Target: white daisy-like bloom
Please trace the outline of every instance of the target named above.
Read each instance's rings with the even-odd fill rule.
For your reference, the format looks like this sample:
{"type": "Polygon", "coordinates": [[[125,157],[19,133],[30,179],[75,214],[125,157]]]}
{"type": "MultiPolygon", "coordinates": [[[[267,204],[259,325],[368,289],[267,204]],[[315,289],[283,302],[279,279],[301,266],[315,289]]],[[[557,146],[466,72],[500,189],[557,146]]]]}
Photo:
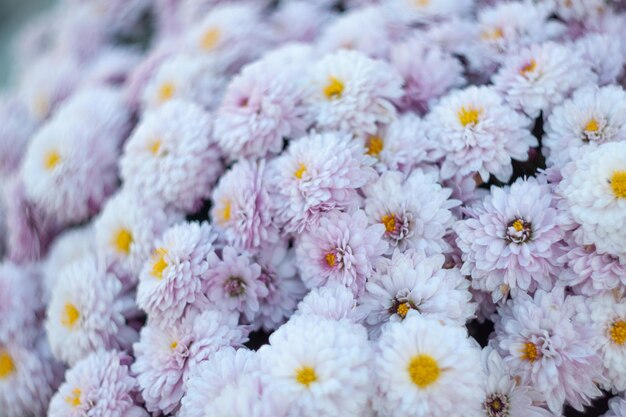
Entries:
{"type": "Polygon", "coordinates": [[[357,309],[357,303],[353,291],[342,285],[327,285],[315,288],[310,291],[298,305],[295,315],[312,315],[334,320],[348,319],[354,322],[360,322],[361,318],[360,313],[357,309]]]}
{"type": "Polygon", "coordinates": [[[487,346],[482,352],[481,359],[487,378],[481,416],[488,417],[554,417],[552,413],[541,406],[544,402],[541,395],[531,386],[522,385],[511,373],[497,351],[487,346]]]}
{"type": "Polygon", "coordinates": [[[431,141],[438,143],[443,157],[440,175],[442,179],[449,179],[456,175],[466,176],[478,173],[483,181],[487,182],[491,174],[503,182],[508,182],[512,174],[512,160],[527,161],[529,148],[538,145],[537,140],[531,133],[531,120],[508,107],[498,93],[489,87],[477,87],[473,86],[463,90],[451,93],[441,99],[426,119],[428,126],[428,134],[431,141]]]}
{"type": "Polygon", "coordinates": [[[182,210],[193,211],[210,195],[211,187],[223,170],[219,152],[213,141],[210,115],[193,103],[172,99],[160,107],[145,113],[139,124],[124,146],[124,153],[120,161],[120,171],[125,187],[147,200],[158,199],[163,203],[182,210]]]}
{"type": "Polygon", "coordinates": [[[187,316],[191,316],[208,308],[210,304],[205,293],[208,287],[208,257],[214,250],[213,243],[218,235],[207,222],[182,222],[168,229],[156,243],[152,257],[145,262],[139,277],[139,284],[137,290],[137,305],[148,314],[151,320],[162,326],[173,326],[187,316]]]}
{"type": "Polygon", "coordinates": [[[374,60],[357,51],[342,50],[325,56],[314,65],[309,72],[310,91],[304,102],[308,112],[315,121],[316,126],[320,129],[339,130],[358,135],[377,134],[377,124],[387,124],[396,119],[396,111],[392,101],[402,97],[402,77],[386,62],[374,60]]]}
{"type": "Polygon", "coordinates": [[[375,377],[378,387],[378,396],[373,400],[374,407],[381,417],[389,417],[401,415],[422,416],[479,416],[485,375],[480,363],[480,348],[473,339],[468,338],[466,328],[442,323],[437,320],[417,315],[411,315],[401,322],[388,323],[379,339],[374,359],[375,377]]]}
{"type": "Polygon", "coordinates": [[[608,380],[604,388],[616,392],[626,391],[626,299],[621,289],[614,291],[609,291],[587,298],[587,309],[581,309],[577,318],[593,330],[595,336],[594,341],[603,359],[604,373],[608,380]]]}
{"type": "Polygon", "coordinates": [[[475,0],[391,0],[387,6],[388,12],[394,20],[400,21],[409,24],[433,22],[445,18],[467,14],[471,12],[474,6],[475,0]]]}
{"type": "Polygon", "coordinates": [[[412,249],[423,251],[429,255],[444,252],[450,247],[443,237],[451,227],[455,220],[451,210],[461,202],[449,198],[452,191],[437,183],[438,178],[435,172],[426,173],[420,169],[415,169],[406,180],[400,172],[390,171],[386,172],[376,181],[363,188],[363,192],[365,196],[364,209],[370,224],[383,224],[385,228],[384,239],[389,243],[388,254],[393,253],[396,248],[401,250],[412,249]]]}
{"type": "Polygon", "coordinates": [[[154,248],[155,242],[170,224],[179,218],[179,214],[167,213],[158,201],[143,201],[141,197],[126,189],[123,190],[110,198],[102,211],[94,221],[95,245],[99,254],[104,255],[108,265],[112,266],[122,279],[136,284],[138,275],[143,265],[149,258],[154,248]]]}
{"type": "Polygon", "coordinates": [[[138,314],[132,295],[122,292],[122,284],[116,276],[103,270],[103,264],[90,255],[86,255],[84,258],[71,263],[59,271],[60,275],[52,292],[45,325],[52,352],[55,357],[68,364],[72,365],[90,353],[99,349],[129,349],[138,336],[137,330],[129,325],[128,319],[138,314]]]}
{"type": "Polygon", "coordinates": [[[359,300],[359,308],[365,324],[373,337],[379,337],[381,327],[389,322],[401,321],[413,314],[422,315],[455,325],[462,326],[475,315],[476,304],[471,302],[472,295],[469,291],[469,282],[460,272],[458,268],[444,269],[445,255],[436,255],[428,257],[414,251],[401,252],[397,249],[390,259],[381,260],[373,275],[366,284],[366,291],[359,300]]]}
{"type": "Polygon", "coordinates": [[[508,104],[515,109],[522,111],[532,118],[536,118],[542,111],[545,115],[549,114],[554,106],[560,103],[579,87],[595,82],[596,77],[591,70],[590,63],[584,61],[574,47],[550,42],[533,45],[507,57],[498,73],[492,79],[495,87],[503,96],[508,104]]]}
{"type": "Polygon", "coordinates": [[[605,87],[587,86],[576,91],[573,96],[554,109],[548,118],[542,143],[544,147],[544,152],[547,156],[546,161],[549,166],[563,167],[582,151],[587,152],[603,143],[609,142],[626,141],[626,92],[619,86],[610,85],[605,87]]]}
{"type": "Polygon", "coordinates": [[[368,415],[370,398],[374,390],[374,385],[371,373],[372,349],[367,337],[367,333],[363,327],[348,320],[336,321],[313,315],[302,315],[293,318],[270,336],[268,345],[263,346],[258,352],[263,372],[268,376],[270,385],[287,405],[290,416],[312,417],[321,415],[331,417],[368,415]]]}
{"type": "Polygon", "coordinates": [[[622,51],[622,46],[619,38],[605,34],[591,33],[575,41],[575,48],[585,62],[590,62],[592,71],[596,74],[598,80],[598,84],[602,86],[616,83],[624,75],[624,68],[626,57],[622,51]]]}
{"type": "Polygon", "coordinates": [[[142,96],[142,108],[147,109],[157,107],[174,98],[190,101],[210,110],[218,105],[222,97],[226,80],[216,69],[216,64],[214,60],[208,57],[199,56],[182,53],[173,56],[164,61],[156,71],[144,88],[142,96]]]}
{"type": "Polygon", "coordinates": [[[594,244],[598,253],[606,253],[620,257],[621,262],[626,263],[626,141],[621,142],[606,143],[589,152],[583,152],[573,161],[563,169],[563,179],[557,188],[557,192],[562,196],[574,221],[581,226],[574,233],[578,243],[584,245],[594,244]]]}

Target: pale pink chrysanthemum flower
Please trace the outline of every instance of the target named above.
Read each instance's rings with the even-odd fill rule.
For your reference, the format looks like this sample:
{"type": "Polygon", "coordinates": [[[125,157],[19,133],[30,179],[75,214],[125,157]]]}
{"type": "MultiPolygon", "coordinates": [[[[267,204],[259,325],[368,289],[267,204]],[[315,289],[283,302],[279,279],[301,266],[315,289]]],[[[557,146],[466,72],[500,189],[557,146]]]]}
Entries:
{"type": "Polygon", "coordinates": [[[81,88],[90,87],[101,85],[118,86],[122,86],[129,77],[131,73],[139,64],[143,58],[142,54],[134,48],[114,45],[105,48],[91,61],[86,69],[84,77],[81,81],[81,88]]]}
{"type": "Polygon", "coordinates": [[[512,186],[503,188],[492,187],[491,192],[480,204],[466,210],[467,218],[456,223],[454,229],[458,236],[457,243],[463,254],[462,274],[471,276],[474,288],[492,293],[493,300],[497,301],[511,291],[515,295],[521,292],[532,292],[539,288],[550,291],[562,265],[558,258],[562,253],[560,243],[564,235],[561,225],[561,215],[555,206],[550,186],[539,182],[533,178],[517,180],[512,186]]]}
{"type": "Polygon", "coordinates": [[[451,209],[459,204],[459,201],[450,199],[451,190],[438,185],[436,173],[429,174],[417,168],[405,179],[399,172],[389,171],[384,173],[378,180],[367,185],[362,189],[365,197],[364,209],[370,224],[379,224],[385,227],[384,239],[389,245],[387,253],[390,254],[397,248],[403,251],[409,248],[424,252],[429,255],[443,252],[449,249],[444,237],[455,221],[451,209]]]}
{"type": "Polygon", "coordinates": [[[18,97],[8,94],[3,94],[0,98],[0,178],[5,179],[18,170],[21,161],[31,136],[35,131],[37,127],[37,122],[30,114],[24,103],[20,101],[18,97]]]}
{"type": "Polygon", "coordinates": [[[310,83],[310,90],[305,100],[308,114],[314,119],[316,127],[323,130],[341,130],[350,134],[363,135],[376,133],[378,124],[387,124],[396,119],[396,110],[392,102],[402,96],[402,77],[386,62],[372,59],[360,52],[341,50],[334,53],[326,55],[309,69],[307,79],[310,83]]]}
{"type": "Polygon", "coordinates": [[[429,316],[439,320],[461,326],[474,316],[476,305],[470,302],[469,282],[457,268],[443,269],[446,258],[442,255],[426,256],[411,250],[403,252],[396,250],[390,259],[384,259],[379,262],[373,275],[367,280],[365,293],[359,299],[359,308],[364,318],[363,322],[369,330],[371,337],[379,337],[381,328],[389,322],[401,321],[413,314],[429,316]]]}
{"type": "Polygon", "coordinates": [[[583,61],[591,63],[591,70],[596,74],[599,86],[614,84],[621,79],[624,73],[624,68],[626,57],[621,48],[621,43],[618,38],[606,34],[598,33],[599,34],[591,33],[575,41],[575,48],[581,56],[583,61]]]}
{"type": "Polygon", "coordinates": [[[462,86],[466,83],[461,62],[450,53],[445,51],[438,46],[428,42],[424,39],[414,37],[392,47],[390,55],[391,64],[397,70],[404,80],[403,89],[403,94],[396,102],[401,110],[417,112],[424,115],[436,100],[451,90],[462,86]]]}
{"type": "Polygon", "coordinates": [[[432,44],[437,46],[446,52],[468,59],[468,55],[472,55],[470,48],[476,33],[476,22],[467,18],[451,17],[433,25],[427,26],[423,31],[422,35],[424,39],[432,44]]]}
{"type": "Polygon", "coordinates": [[[305,295],[306,289],[298,274],[294,249],[290,248],[287,240],[283,239],[276,243],[264,245],[255,257],[255,262],[261,266],[261,272],[259,279],[267,288],[267,295],[259,297],[259,310],[252,324],[254,328],[260,328],[269,332],[277,328],[285,322],[293,313],[299,300],[305,295]]]}
{"type": "Polygon", "coordinates": [[[507,182],[512,174],[512,159],[523,161],[527,160],[529,148],[537,145],[537,140],[531,133],[531,120],[514,111],[505,104],[501,96],[490,87],[471,87],[451,93],[440,100],[426,119],[430,141],[438,143],[443,159],[440,176],[445,180],[457,175],[468,175],[478,173],[483,181],[487,182],[491,174],[503,182],[507,182]]]}
{"type": "Polygon", "coordinates": [[[408,24],[431,23],[437,22],[445,18],[470,14],[474,6],[475,0],[391,0],[387,6],[387,11],[393,19],[408,24]]]}
{"type": "Polygon", "coordinates": [[[137,405],[139,394],[139,387],[135,377],[131,374],[129,369],[132,358],[126,354],[115,351],[99,350],[82,359],[66,372],[65,380],[51,400],[48,413],[48,417],[78,417],[86,415],[97,417],[115,416],[120,417],[148,417],[149,415],[145,409],[137,405]]]}
{"type": "Polygon", "coordinates": [[[361,322],[363,317],[357,307],[357,301],[352,290],[342,285],[333,285],[331,284],[311,289],[299,304],[294,316],[301,315],[312,315],[333,320],[337,320],[348,319],[356,323],[361,322]]]}
{"type": "Polygon", "coordinates": [[[215,115],[215,137],[222,150],[232,160],[248,157],[263,157],[269,154],[277,154],[281,152],[284,138],[296,138],[303,135],[310,123],[303,102],[305,95],[305,85],[297,81],[287,73],[294,68],[278,69],[264,61],[258,61],[244,67],[240,73],[232,79],[227,88],[222,102],[215,115]]]}
{"type": "Polygon", "coordinates": [[[139,196],[125,188],[109,199],[100,214],[94,221],[94,240],[98,253],[104,256],[107,264],[119,274],[119,278],[128,283],[135,284],[141,269],[152,253],[156,241],[167,228],[181,217],[177,213],[167,213],[158,201],[145,201],[139,196]]]}
{"type": "Polygon", "coordinates": [[[230,245],[222,248],[221,259],[213,252],[208,257],[209,267],[208,277],[209,283],[207,294],[208,298],[218,310],[240,312],[247,322],[253,322],[260,309],[260,300],[269,295],[269,290],[261,278],[261,266],[252,260],[250,256],[244,253],[240,253],[230,245]]]}
{"type": "Polygon", "coordinates": [[[53,47],[51,51],[65,57],[70,57],[76,60],[79,65],[85,64],[94,58],[111,41],[114,36],[113,32],[109,30],[109,22],[98,13],[97,9],[87,2],[80,4],[73,4],[70,8],[69,4],[60,3],[56,16],[56,23],[53,35],[53,47]]]}
{"type": "Polygon", "coordinates": [[[162,329],[150,322],[142,328],[140,340],[134,344],[134,352],[136,359],[131,368],[137,378],[147,410],[152,413],[161,413],[165,414],[176,413],[180,406],[180,401],[187,389],[186,385],[190,375],[194,373],[199,363],[208,360],[220,349],[226,347],[241,347],[247,340],[247,330],[237,324],[239,319],[238,314],[208,310],[197,316],[189,318],[179,325],[162,329]]]}
{"type": "Polygon", "coordinates": [[[317,38],[327,22],[333,15],[329,12],[327,7],[319,2],[312,2],[305,0],[292,0],[287,2],[280,2],[276,10],[271,16],[271,25],[278,38],[282,41],[299,42],[312,42],[317,38]]]}
{"type": "Polygon", "coordinates": [[[493,301],[491,294],[480,290],[477,290],[470,286],[470,291],[472,295],[472,302],[477,304],[476,314],[476,318],[479,323],[484,323],[489,320],[491,320],[493,315],[496,311],[497,306],[493,301]]]}
{"type": "Polygon", "coordinates": [[[602,375],[602,361],[594,345],[594,329],[574,320],[577,309],[584,308],[584,300],[579,297],[565,295],[563,288],[556,288],[549,293],[538,289],[533,298],[523,292],[498,309],[500,320],[496,324],[496,336],[494,341],[505,363],[511,369],[511,374],[520,378],[522,384],[531,385],[542,395],[551,411],[560,416],[565,402],[580,411],[595,398],[603,395],[596,384],[606,381],[602,375]]]}
{"type": "Polygon", "coordinates": [[[92,352],[101,349],[129,349],[138,336],[137,330],[132,325],[131,320],[139,315],[134,302],[133,295],[123,291],[122,284],[114,274],[106,272],[102,263],[89,254],[81,259],[71,263],[58,272],[60,275],[52,292],[46,315],[46,330],[54,357],[68,364],[72,365],[92,352]]]}
{"type": "Polygon", "coordinates": [[[307,288],[313,288],[328,284],[333,285],[343,285],[349,288],[358,296],[364,291],[366,279],[370,276],[377,261],[387,250],[388,244],[383,238],[385,226],[381,224],[368,225],[368,220],[365,212],[359,210],[351,213],[331,212],[321,218],[317,227],[305,232],[296,244],[296,254],[298,266],[303,281],[307,288]]]}
{"type": "Polygon", "coordinates": [[[126,143],[120,162],[120,171],[125,187],[147,200],[158,199],[164,204],[182,210],[193,211],[199,207],[204,199],[210,195],[211,187],[222,171],[222,164],[219,151],[214,144],[210,115],[193,103],[177,100],[170,100],[166,104],[146,113],[126,143]]]}
{"type": "Polygon", "coordinates": [[[182,321],[184,317],[196,314],[208,308],[210,304],[205,293],[208,287],[209,265],[208,260],[209,256],[214,250],[213,243],[218,236],[207,222],[183,222],[173,226],[165,232],[161,238],[154,244],[155,248],[151,258],[145,262],[139,277],[139,284],[137,290],[137,306],[147,313],[152,323],[164,327],[171,327],[182,321]]]}
{"type": "Polygon", "coordinates": [[[610,399],[608,403],[609,407],[609,411],[602,416],[605,417],[626,417],[626,394],[622,394],[621,396],[616,396],[610,399]]]}
{"type": "Polygon", "coordinates": [[[535,119],[542,111],[545,117],[551,112],[554,106],[560,103],[578,88],[594,82],[596,78],[590,68],[590,64],[582,60],[581,56],[572,47],[552,42],[533,45],[507,57],[501,68],[492,80],[496,90],[502,94],[508,105],[517,110],[522,111],[530,117],[535,119]]]}
{"type": "Polygon", "coordinates": [[[589,86],[577,90],[570,99],[566,100],[552,111],[548,118],[545,128],[546,133],[542,140],[543,150],[547,156],[546,161],[549,166],[563,167],[578,155],[581,151],[586,152],[603,143],[609,142],[626,141],[626,92],[619,86],[610,85],[605,87],[589,86]]]}
{"type": "Polygon", "coordinates": [[[269,167],[270,183],[270,195],[274,201],[275,221],[287,232],[301,232],[316,225],[323,213],[335,210],[342,210],[354,206],[358,197],[357,190],[376,178],[376,172],[371,166],[375,162],[374,158],[366,155],[362,146],[347,134],[337,132],[319,134],[313,133],[290,143],[286,152],[272,162],[269,167]]]}
{"type": "Polygon", "coordinates": [[[220,179],[212,194],[213,205],[210,213],[214,226],[224,240],[240,251],[257,252],[266,246],[276,243],[279,239],[277,227],[272,217],[272,201],[269,194],[268,185],[268,178],[265,161],[251,161],[243,159],[234,164],[220,179]]]}

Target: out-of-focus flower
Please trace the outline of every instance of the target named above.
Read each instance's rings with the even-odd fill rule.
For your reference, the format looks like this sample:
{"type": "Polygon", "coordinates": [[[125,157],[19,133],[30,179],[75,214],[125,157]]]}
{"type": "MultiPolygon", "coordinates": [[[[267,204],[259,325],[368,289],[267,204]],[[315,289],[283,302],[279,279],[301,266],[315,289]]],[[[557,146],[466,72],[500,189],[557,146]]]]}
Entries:
{"type": "Polygon", "coordinates": [[[35,120],[28,111],[25,105],[15,96],[5,94],[0,97],[0,178],[6,180],[10,175],[18,170],[21,160],[31,136],[35,131],[37,124],[35,120]]]}
{"type": "Polygon", "coordinates": [[[31,345],[39,333],[41,322],[40,318],[45,308],[43,301],[39,282],[41,274],[32,266],[19,266],[6,261],[0,264],[0,313],[2,320],[0,327],[0,343],[19,343],[25,346],[31,345]]]}
{"type": "Polygon", "coordinates": [[[613,84],[623,76],[626,57],[622,51],[621,47],[621,43],[618,39],[607,34],[595,34],[591,33],[577,40],[575,44],[575,48],[584,61],[591,64],[591,70],[596,74],[599,86],[603,86],[613,84]]]}

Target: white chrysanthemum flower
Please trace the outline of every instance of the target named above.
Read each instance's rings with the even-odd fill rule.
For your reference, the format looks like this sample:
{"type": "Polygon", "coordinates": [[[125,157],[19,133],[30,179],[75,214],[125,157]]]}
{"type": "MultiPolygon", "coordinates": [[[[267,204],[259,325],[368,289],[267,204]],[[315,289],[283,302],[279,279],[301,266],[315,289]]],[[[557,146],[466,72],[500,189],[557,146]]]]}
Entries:
{"type": "Polygon", "coordinates": [[[484,182],[488,181],[491,173],[500,181],[507,182],[512,174],[512,159],[523,161],[527,160],[529,148],[537,145],[537,139],[530,133],[531,120],[514,111],[504,104],[502,97],[490,87],[472,87],[452,93],[442,98],[426,119],[430,140],[438,144],[443,157],[441,172],[442,179],[449,179],[456,175],[466,176],[478,173],[484,182]]]}
{"type": "Polygon", "coordinates": [[[351,134],[362,135],[377,133],[377,124],[387,124],[395,120],[396,111],[392,101],[402,97],[402,79],[390,65],[384,62],[371,59],[359,52],[342,50],[325,56],[311,68],[308,75],[311,84],[309,96],[305,98],[305,106],[319,129],[341,130],[351,134]]]}
{"type": "Polygon", "coordinates": [[[626,57],[622,51],[621,47],[622,45],[619,38],[605,34],[601,34],[591,33],[577,40],[575,44],[575,48],[585,62],[590,63],[592,71],[595,73],[598,79],[598,84],[602,86],[616,83],[624,74],[624,68],[626,57]]]}
{"type": "Polygon", "coordinates": [[[293,318],[270,336],[269,345],[263,346],[259,352],[262,370],[270,378],[270,386],[277,391],[278,398],[288,403],[289,415],[306,417],[321,416],[335,417],[364,415],[368,413],[370,400],[374,386],[371,373],[372,350],[364,328],[348,320],[336,321],[313,315],[304,315],[293,318]]]}
{"type": "Polygon", "coordinates": [[[213,243],[218,236],[208,223],[184,222],[169,228],[156,243],[152,258],[145,263],[139,277],[139,284],[137,290],[137,306],[147,312],[151,320],[161,326],[173,326],[185,317],[207,309],[211,305],[205,293],[208,287],[208,257],[214,250],[213,243]]]}
{"type": "Polygon", "coordinates": [[[222,170],[219,151],[213,143],[211,120],[208,114],[195,104],[178,100],[171,100],[163,105],[145,114],[138,126],[125,144],[124,153],[120,161],[121,176],[126,187],[147,200],[158,199],[163,203],[184,210],[196,210],[203,200],[210,195],[211,187],[222,170]]]}
{"type": "Polygon", "coordinates": [[[608,86],[600,88],[593,86],[589,86],[576,91],[571,99],[567,100],[553,110],[548,119],[546,127],[546,133],[542,141],[547,158],[548,165],[562,168],[582,151],[586,152],[606,142],[626,141],[626,92],[619,86],[608,86]]]}
{"type": "Polygon", "coordinates": [[[423,315],[461,326],[474,316],[476,304],[470,302],[472,296],[469,290],[469,282],[460,272],[458,268],[444,269],[445,257],[441,255],[427,257],[416,252],[410,251],[404,253],[396,250],[390,260],[385,259],[380,262],[373,275],[366,284],[366,291],[359,300],[359,310],[372,336],[377,337],[380,333],[380,327],[389,322],[403,321],[407,316],[414,314],[423,315]]]}
{"type": "Polygon", "coordinates": [[[603,359],[604,373],[608,380],[607,385],[603,388],[617,392],[626,391],[626,299],[621,291],[610,292],[610,291],[587,298],[587,309],[581,309],[578,318],[595,333],[595,344],[603,359]]]}
{"type": "Polygon", "coordinates": [[[390,13],[393,19],[409,24],[434,22],[441,19],[470,13],[474,5],[474,0],[391,0],[387,6],[390,13]]]}
{"type": "Polygon", "coordinates": [[[576,160],[567,165],[563,171],[563,179],[557,188],[573,218],[581,227],[574,232],[579,244],[595,244],[598,253],[608,253],[620,257],[621,262],[626,262],[626,141],[623,142],[606,143],[589,152],[581,153],[576,160]]]}
{"type": "Polygon", "coordinates": [[[315,288],[310,291],[298,305],[295,315],[313,315],[334,320],[349,319],[354,322],[360,322],[361,317],[357,307],[356,299],[352,290],[342,285],[326,285],[324,286],[315,288]]]}
{"type": "Polygon", "coordinates": [[[385,173],[376,181],[366,186],[363,190],[365,197],[365,210],[370,224],[383,224],[385,228],[384,238],[389,244],[388,254],[392,254],[396,247],[402,251],[408,248],[426,252],[428,255],[445,252],[450,247],[443,237],[451,227],[455,220],[450,209],[460,204],[457,200],[448,199],[453,191],[438,185],[436,173],[428,174],[419,169],[415,169],[405,181],[399,172],[389,171],[385,173]]]}
{"type": "Polygon", "coordinates": [[[223,76],[218,73],[215,68],[215,60],[206,57],[196,56],[182,53],[165,60],[157,70],[143,90],[142,107],[146,109],[157,107],[174,98],[193,102],[207,109],[212,109],[219,104],[226,82],[223,76]]]}
{"type": "Polygon", "coordinates": [[[582,60],[581,56],[571,47],[551,42],[538,45],[533,45],[520,51],[516,54],[509,55],[499,72],[493,77],[494,86],[504,97],[509,105],[517,110],[521,110],[529,116],[535,118],[542,112],[546,115],[550,113],[553,107],[560,103],[578,88],[595,81],[595,77],[590,68],[590,64],[582,60]]]}
{"type": "Polygon", "coordinates": [[[171,223],[177,219],[178,215],[167,214],[158,202],[150,202],[142,201],[140,197],[127,190],[123,190],[108,200],[100,215],[94,220],[95,242],[98,253],[105,256],[107,264],[113,267],[123,280],[132,283],[136,283],[138,275],[144,263],[150,256],[154,247],[155,241],[171,223]]]}
{"type": "Polygon", "coordinates": [[[128,349],[137,338],[137,332],[126,320],[137,313],[132,295],[122,293],[122,285],[116,276],[103,270],[103,266],[92,256],[88,255],[81,259],[73,262],[60,271],[60,275],[52,292],[46,320],[46,328],[52,351],[55,357],[71,365],[94,351],[101,349],[128,349]]]}
{"type": "Polygon", "coordinates": [[[401,415],[426,416],[478,416],[482,400],[482,393],[485,375],[480,363],[480,349],[473,339],[468,338],[467,331],[464,327],[443,324],[436,320],[417,315],[411,315],[401,322],[390,323],[385,328],[378,342],[378,348],[375,357],[375,376],[378,386],[378,395],[374,402],[374,407],[381,417],[389,417],[401,415]]]}

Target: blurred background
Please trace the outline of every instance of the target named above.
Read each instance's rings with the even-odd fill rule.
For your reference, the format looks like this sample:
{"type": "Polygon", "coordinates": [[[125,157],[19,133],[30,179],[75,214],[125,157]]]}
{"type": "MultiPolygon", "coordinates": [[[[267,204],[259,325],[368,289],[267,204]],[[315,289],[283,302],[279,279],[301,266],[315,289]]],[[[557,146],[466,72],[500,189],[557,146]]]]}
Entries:
{"type": "Polygon", "coordinates": [[[10,71],[11,42],[18,29],[30,18],[54,4],[56,0],[0,0],[0,90],[7,84],[10,71]]]}

